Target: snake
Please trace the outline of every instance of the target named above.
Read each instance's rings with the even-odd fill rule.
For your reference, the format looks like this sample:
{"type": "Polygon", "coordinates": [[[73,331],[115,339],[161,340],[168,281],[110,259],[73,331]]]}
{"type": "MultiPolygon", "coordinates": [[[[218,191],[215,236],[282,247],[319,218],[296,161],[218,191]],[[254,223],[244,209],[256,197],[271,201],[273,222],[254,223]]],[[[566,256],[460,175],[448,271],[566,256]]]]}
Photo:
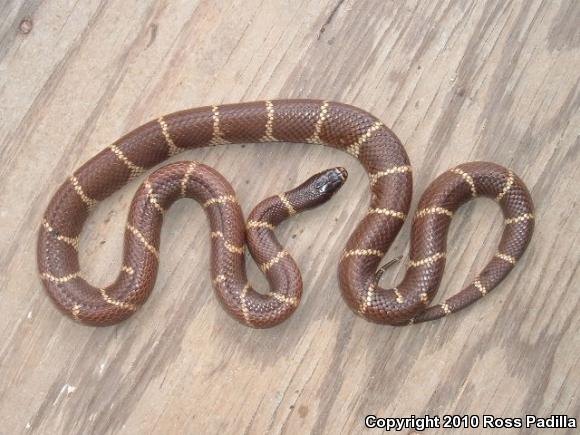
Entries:
{"type": "Polygon", "coordinates": [[[515,266],[531,240],[535,221],[533,200],[525,184],[513,171],[495,163],[479,161],[461,164],[439,175],[425,190],[412,217],[410,245],[404,278],[395,288],[383,288],[380,284],[381,274],[392,262],[380,265],[409,214],[412,196],[412,170],[407,153],[398,137],[376,117],[359,108],[338,102],[297,99],[249,102],[194,108],[162,116],[135,129],[106,147],[76,170],[63,182],[49,202],[40,226],[37,248],[38,270],[46,292],[57,307],[76,322],[96,326],[112,325],[127,319],[145,303],[154,287],[159,266],[160,233],[165,213],[174,202],[182,198],[192,198],[202,205],[210,223],[211,281],[219,302],[232,317],[250,327],[265,328],[277,325],[294,313],[300,302],[303,284],[297,263],[276,237],[275,229],[285,219],[327,201],[347,180],[346,169],[338,167],[322,171],[292,190],[269,197],[256,206],[245,221],[234,190],[229,182],[214,169],[197,161],[181,161],[162,166],[144,179],[132,200],[124,233],[123,264],[114,282],[105,287],[93,286],[82,277],[79,264],[79,238],[84,224],[94,206],[136,177],[182,151],[201,147],[245,143],[277,142],[319,144],[345,151],[363,166],[369,177],[370,203],[346,244],[339,261],[338,280],[343,298],[355,314],[371,322],[399,326],[439,319],[467,307],[493,290],[515,266]],[[479,274],[462,290],[440,303],[434,304],[446,263],[448,230],[452,219],[459,207],[478,196],[494,199],[502,210],[504,219],[503,231],[497,250],[479,274]],[[245,266],[246,248],[268,280],[269,292],[256,291],[248,281],[245,266]]]}

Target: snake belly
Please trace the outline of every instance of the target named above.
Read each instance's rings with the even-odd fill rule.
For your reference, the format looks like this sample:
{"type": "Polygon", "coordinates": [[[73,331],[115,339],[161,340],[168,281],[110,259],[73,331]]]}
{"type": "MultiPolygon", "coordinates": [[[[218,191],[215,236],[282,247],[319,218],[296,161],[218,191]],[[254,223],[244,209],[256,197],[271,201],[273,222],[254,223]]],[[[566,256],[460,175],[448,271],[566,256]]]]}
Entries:
{"type": "MultiPolygon", "coordinates": [[[[283,142],[322,144],[344,150],[360,162],[368,173],[371,195],[370,207],[349,238],[339,264],[339,281],[344,299],[354,312],[370,321],[394,325],[402,325],[436,319],[461,309],[489,293],[512,269],[524,252],[531,238],[534,226],[533,203],[526,186],[513,172],[494,163],[473,162],[460,165],[440,175],[426,190],[413,217],[410,252],[406,275],[397,288],[385,289],[379,287],[377,269],[408,215],[412,192],[412,172],[407,154],[396,135],[370,113],[346,104],[314,100],[279,100],[206,107],[176,112],[146,123],[111,144],[75,171],[60,187],[49,203],[39,233],[37,260],[44,287],[57,307],[74,319],[90,325],[110,325],[126,319],[146,301],[154,286],[159,262],[159,236],[163,213],[171,202],[183,196],[194,197],[203,204],[211,222],[222,222],[219,227],[212,226],[212,280],[222,306],[235,318],[252,327],[268,327],[280,323],[293,311],[299,299],[276,291],[281,282],[269,278],[271,292],[265,296],[249,290],[243,260],[246,226],[229,183],[202,164],[182,163],[169,176],[157,178],[156,172],[144,181],[133,202],[141,206],[131,208],[126,229],[122,269],[113,285],[100,289],[89,284],[81,276],[78,257],[79,236],[91,208],[146,170],[185,150],[232,143],[283,142]],[[430,305],[440,285],[445,263],[447,234],[451,217],[461,205],[479,195],[497,200],[504,214],[505,226],[497,253],[467,287],[441,304],[430,305]],[[249,294],[259,303],[248,303],[249,294]]],[[[285,250],[273,252],[258,248],[261,269],[276,276],[276,268],[287,266],[285,250]]],[[[296,209],[292,199],[280,194],[275,205],[290,217],[296,209]]],[[[248,229],[273,230],[272,222],[249,220],[248,229]]]]}

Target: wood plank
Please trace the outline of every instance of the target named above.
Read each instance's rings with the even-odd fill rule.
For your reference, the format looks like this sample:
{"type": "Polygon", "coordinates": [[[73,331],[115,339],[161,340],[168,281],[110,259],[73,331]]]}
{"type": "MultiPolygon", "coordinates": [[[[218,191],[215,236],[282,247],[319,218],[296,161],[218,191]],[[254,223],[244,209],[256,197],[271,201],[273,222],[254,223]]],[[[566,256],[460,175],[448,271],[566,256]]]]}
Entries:
{"type": "MultiPolygon", "coordinates": [[[[0,434],[35,433],[363,433],[365,415],[391,416],[469,414],[507,416],[566,414],[580,418],[580,329],[578,182],[580,175],[580,1],[384,1],[379,0],[271,1],[136,1],[8,0],[0,5],[0,259],[0,434]],[[306,293],[296,314],[277,329],[258,331],[240,326],[223,312],[212,293],[208,257],[208,226],[198,205],[182,201],[170,209],[162,232],[161,267],[155,290],[147,304],[132,319],[112,328],[79,327],[58,313],[45,295],[35,267],[36,236],[41,216],[52,194],[67,175],[111,141],[148,120],[171,111],[210,104],[293,97],[323,98],[357,105],[377,115],[399,135],[411,157],[415,176],[413,208],[431,179],[452,166],[468,160],[490,160],[510,167],[528,183],[537,206],[535,236],[525,257],[499,288],[475,306],[440,321],[403,328],[382,327],[354,317],[340,297],[335,269],[344,243],[369,202],[366,174],[353,158],[335,150],[298,144],[252,144],[190,151],[171,160],[196,159],[214,167],[231,179],[246,213],[265,196],[287,189],[323,168],[344,164],[350,172],[349,182],[329,204],[286,222],[278,232],[302,268],[306,293]]],[[[447,270],[438,299],[442,300],[470,282],[495,251],[501,229],[500,210],[490,201],[479,200],[462,208],[452,223],[447,270]]],[[[81,237],[82,273],[96,284],[106,284],[120,266],[123,228],[128,206],[142,176],[98,206],[81,237]]],[[[387,257],[408,252],[408,222],[387,257]]],[[[403,278],[404,266],[396,266],[382,279],[385,287],[403,278]]],[[[267,283],[252,264],[248,275],[262,289],[267,283]]]]}

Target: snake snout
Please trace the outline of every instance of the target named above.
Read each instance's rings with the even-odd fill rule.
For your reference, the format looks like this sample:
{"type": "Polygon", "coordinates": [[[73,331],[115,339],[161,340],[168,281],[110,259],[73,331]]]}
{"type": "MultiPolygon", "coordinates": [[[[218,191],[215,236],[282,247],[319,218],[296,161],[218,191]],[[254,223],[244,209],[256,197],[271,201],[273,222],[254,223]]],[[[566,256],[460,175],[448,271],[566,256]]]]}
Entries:
{"type": "Polygon", "coordinates": [[[333,168],[338,172],[338,176],[342,179],[343,183],[346,182],[346,181],[348,177],[348,173],[346,169],[342,167],[335,167],[337,168],[333,168]]]}

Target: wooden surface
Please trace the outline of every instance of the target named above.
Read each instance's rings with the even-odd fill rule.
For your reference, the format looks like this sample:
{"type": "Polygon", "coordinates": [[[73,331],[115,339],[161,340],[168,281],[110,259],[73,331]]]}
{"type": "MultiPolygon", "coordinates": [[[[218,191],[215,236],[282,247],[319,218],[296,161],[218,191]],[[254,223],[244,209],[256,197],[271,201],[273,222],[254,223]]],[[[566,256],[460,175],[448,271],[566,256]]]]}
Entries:
{"type": "MultiPolygon", "coordinates": [[[[484,414],[511,417],[580,413],[580,326],[578,185],[580,177],[580,1],[354,1],[141,1],[3,0],[0,9],[0,434],[108,433],[359,433],[365,415],[484,414]],[[348,184],[329,204],[285,223],[278,232],[302,267],[306,293],[298,312],[282,326],[260,332],[241,326],[224,314],[212,292],[208,266],[208,225],[198,204],[180,201],[169,213],[162,234],[160,274],[152,297],[136,315],[121,325],[101,329],[79,326],[57,312],[44,293],[35,267],[36,232],[49,198],[67,175],[108,143],[147,120],[178,109],[220,103],[289,97],[322,98],[355,104],[379,116],[403,140],[414,167],[414,202],[434,176],[465,160],[490,160],[510,167],[528,183],[537,207],[537,226],[532,244],[521,262],[496,291],[469,309],[440,321],[404,328],[377,326],[354,316],[341,299],[335,269],[346,238],[365,211],[369,198],[366,174],[353,158],[339,151],[308,145],[249,145],[196,150],[173,159],[197,159],[215,167],[231,179],[246,214],[263,197],[287,189],[318,170],[342,163],[351,172],[348,184]]],[[[452,223],[447,270],[437,301],[469,283],[495,250],[503,221],[495,203],[480,199],[462,208],[452,223]]],[[[125,216],[139,179],[98,206],[81,237],[82,272],[95,284],[107,284],[119,269],[125,216]]],[[[387,258],[406,253],[409,227],[407,223],[387,258]]],[[[405,267],[397,265],[382,279],[385,286],[401,279],[405,267]]],[[[266,283],[252,263],[249,277],[263,289],[266,283]]]]}

